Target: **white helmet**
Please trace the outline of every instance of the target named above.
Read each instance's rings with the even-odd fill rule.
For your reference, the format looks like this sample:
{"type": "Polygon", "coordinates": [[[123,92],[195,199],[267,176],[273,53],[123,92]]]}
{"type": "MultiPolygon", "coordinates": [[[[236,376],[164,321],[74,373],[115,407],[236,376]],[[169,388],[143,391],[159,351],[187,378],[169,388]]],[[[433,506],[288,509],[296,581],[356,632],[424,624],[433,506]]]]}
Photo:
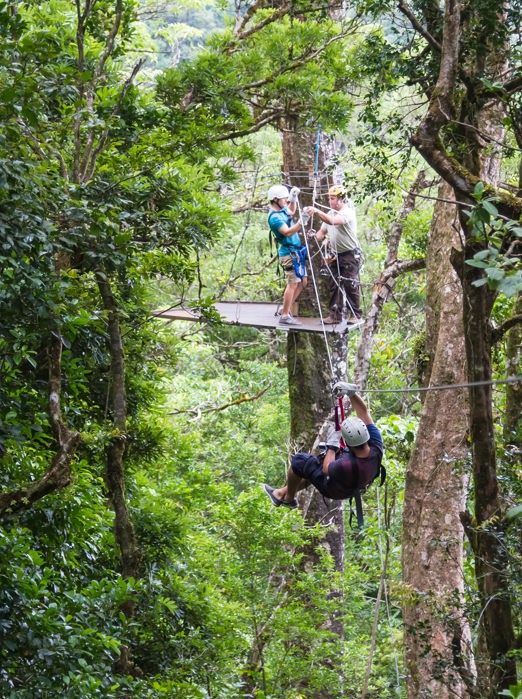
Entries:
{"type": "Polygon", "coordinates": [[[349,417],[343,421],[341,428],[341,432],[346,445],[354,447],[364,445],[369,439],[369,433],[365,423],[360,418],[354,417],[349,417]]]}
{"type": "Polygon", "coordinates": [[[281,199],[289,197],[289,192],[287,188],[283,185],[274,185],[269,188],[267,195],[268,201],[272,201],[275,199],[281,199]]]}

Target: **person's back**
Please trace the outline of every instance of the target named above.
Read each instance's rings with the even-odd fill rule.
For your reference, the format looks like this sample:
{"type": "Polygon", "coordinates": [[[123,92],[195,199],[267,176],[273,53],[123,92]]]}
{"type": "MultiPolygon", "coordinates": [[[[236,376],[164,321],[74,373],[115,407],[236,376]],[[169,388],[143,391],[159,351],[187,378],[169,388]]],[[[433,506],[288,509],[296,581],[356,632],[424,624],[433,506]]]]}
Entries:
{"type": "Polygon", "coordinates": [[[337,493],[331,496],[337,499],[343,499],[349,496],[349,491],[355,489],[364,490],[379,474],[381,467],[383,455],[383,443],[380,431],[374,424],[367,424],[366,428],[369,435],[368,445],[369,449],[362,452],[356,448],[348,448],[339,455],[337,459],[330,464],[328,471],[331,492],[337,493]]]}

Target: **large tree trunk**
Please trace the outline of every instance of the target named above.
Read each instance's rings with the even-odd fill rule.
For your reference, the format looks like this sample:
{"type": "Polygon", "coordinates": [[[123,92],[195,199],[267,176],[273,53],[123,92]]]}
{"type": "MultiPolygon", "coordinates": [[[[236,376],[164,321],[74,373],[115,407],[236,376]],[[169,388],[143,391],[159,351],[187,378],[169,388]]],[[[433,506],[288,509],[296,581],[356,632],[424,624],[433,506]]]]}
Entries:
{"type": "MultiPolygon", "coordinates": [[[[487,240],[473,229],[467,215],[476,202],[472,195],[477,183],[483,181],[496,185],[498,157],[494,150],[503,140],[501,92],[486,102],[469,86],[481,81],[486,73],[490,82],[502,81],[506,73],[505,55],[507,35],[492,36],[492,26],[485,21],[482,13],[474,13],[474,5],[464,5],[458,0],[446,0],[444,7],[443,36],[437,82],[432,91],[429,107],[411,141],[427,161],[456,190],[460,222],[465,238],[464,255],[455,256],[455,265],[462,283],[467,379],[469,383],[470,425],[475,502],[474,522],[470,516],[463,517],[474,552],[477,581],[482,604],[480,619],[482,638],[481,648],[487,648],[487,657],[478,666],[480,696],[492,698],[517,680],[515,659],[507,653],[513,649],[514,637],[500,521],[502,515],[499,498],[496,463],[491,381],[492,377],[490,314],[494,296],[487,286],[473,286],[483,274],[464,262],[487,246],[487,240]],[[451,131],[457,123],[461,127],[459,148],[446,151],[445,143],[451,142],[451,131]],[[457,79],[466,80],[457,86],[457,79]],[[445,130],[451,121],[451,129],[445,130]]],[[[521,202],[497,188],[499,209],[511,218],[518,219],[521,202]]],[[[502,25],[502,6],[498,5],[498,22],[502,25]]]]}
{"type": "MultiPolygon", "coordinates": [[[[493,298],[492,293],[485,287],[477,287],[472,284],[478,277],[476,269],[464,264],[462,268],[463,286],[466,302],[464,308],[464,318],[466,342],[466,355],[470,364],[468,378],[471,384],[469,395],[470,404],[472,456],[474,487],[474,523],[468,513],[463,518],[474,553],[476,577],[482,604],[480,619],[480,632],[483,636],[482,648],[487,649],[487,656],[479,665],[479,686],[484,697],[496,698],[499,690],[516,683],[516,662],[508,654],[515,644],[507,572],[506,550],[502,543],[503,535],[501,519],[502,510],[498,487],[494,426],[492,407],[491,364],[491,336],[489,320],[493,298]]],[[[473,256],[474,246],[468,245],[467,259],[473,256]]]]}
{"type": "MultiPolygon", "coordinates": [[[[331,347],[325,334],[290,331],[288,335],[287,350],[291,424],[291,442],[295,449],[308,451],[321,439],[325,439],[328,428],[328,418],[333,416],[332,381],[336,378],[343,378],[346,371],[346,342],[344,337],[336,335],[331,347]],[[339,373],[337,377],[332,376],[332,368],[339,373]]],[[[289,183],[302,189],[301,207],[310,202],[311,179],[317,134],[302,131],[294,120],[289,120],[283,132],[283,170],[289,183]]],[[[324,542],[335,563],[336,570],[342,572],[344,568],[344,510],[342,502],[327,500],[311,486],[298,497],[306,520],[312,524],[320,523],[334,525],[328,529],[324,542]]],[[[300,313],[318,315],[318,302],[321,297],[319,268],[309,271],[309,284],[307,292],[299,298],[300,313]]],[[[329,629],[343,638],[342,615],[334,614],[325,622],[329,629]]],[[[339,687],[330,686],[323,689],[316,699],[333,699],[339,695],[339,687]]],[[[332,666],[341,678],[340,655],[332,652],[332,666]]],[[[307,565],[313,564],[319,554],[313,549],[306,551],[307,565]]],[[[339,599],[339,607],[342,608],[343,601],[340,591],[332,590],[331,594],[339,599]]]]}
{"type": "MultiPolygon", "coordinates": [[[[470,696],[471,676],[469,633],[463,611],[463,531],[459,516],[465,505],[468,478],[463,467],[467,456],[468,408],[464,389],[456,389],[449,392],[431,391],[426,394],[414,449],[407,469],[405,494],[402,563],[406,597],[404,611],[408,698],[413,699],[463,699],[470,696]]],[[[435,385],[464,383],[466,376],[462,313],[462,292],[458,278],[451,265],[449,251],[460,243],[455,228],[455,207],[441,201],[435,207],[427,255],[428,284],[427,297],[427,353],[432,359],[426,382],[435,385]]],[[[440,189],[441,200],[452,199],[452,189],[444,183],[440,189]]]]}
{"type": "MultiPolygon", "coordinates": [[[[508,655],[514,644],[514,635],[507,569],[506,550],[502,543],[503,534],[502,525],[497,519],[502,517],[502,504],[498,486],[495,431],[494,427],[491,354],[492,342],[490,317],[496,294],[486,285],[478,287],[474,283],[483,275],[477,269],[465,263],[457,267],[461,277],[465,301],[464,308],[464,321],[468,367],[472,453],[474,488],[474,511],[477,527],[473,529],[465,518],[475,555],[475,570],[483,607],[480,619],[480,629],[488,655],[486,664],[479,663],[479,677],[481,693],[485,696],[496,697],[499,691],[516,682],[516,664],[514,658],[508,655]]],[[[503,121],[505,113],[502,103],[493,100],[485,104],[475,115],[476,129],[468,132],[469,148],[464,163],[485,182],[498,186],[500,163],[498,148],[505,136],[503,121]]],[[[478,239],[461,207],[460,216],[463,226],[467,226],[464,259],[468,260],[487,245],[487,241],[478,239]]],[[[502,56],[502,47],[495,47],[488,58],[491,67],[496,67],[499,76],[503,75],[507,67],[502,56]]]]}

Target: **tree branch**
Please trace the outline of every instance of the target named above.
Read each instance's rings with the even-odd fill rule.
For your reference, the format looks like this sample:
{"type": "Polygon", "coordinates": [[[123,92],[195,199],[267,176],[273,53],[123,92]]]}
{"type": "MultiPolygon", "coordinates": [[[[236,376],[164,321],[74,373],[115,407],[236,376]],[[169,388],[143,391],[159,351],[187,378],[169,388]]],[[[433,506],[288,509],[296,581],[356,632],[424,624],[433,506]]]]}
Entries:
{"type": "Polygon", "coordinates": [[[440,53],[441,49],[441,45],[427,30],[417,19],[411,10],[403,0],[399,0],[398,8],[408,19],[416,31],[423,36],[431,47],[440,53]]]}
{"type": "Polygon", "coordinates": [[[34,503],[38,501],[48,494],[64,488],[70,484],[71,476],[71,462],[81,440],[80,432],[68,429],[63,420],[61,409],[61,368],[62,336],[53,332],[48,349],[49,377],[49,394],[48,409],[51,428],[55,436],[57,444],[57,450],[46,473],[39,479],[25,488],[6,493],[0,495],[0,516],[30,509],[34,503]]]}
{"type": "Polygon", "coordinates": [[[265,394],[271,386],[270,384],[258,393],[252,396],[243,393],[239,398],[220,406],[215,406],[207,408],[199,407],[173,411],[168,413],[170,415],[177,415],[187,413],[195,415],[197,419],[202,414],[222,411],[244,402],[249,402],[257,400],[265,394]]]}
{"type": "Polygon", "coordinates": [[[234,33],[234,37],[240,40],[242,40],[257,32],[265,26],[278,20],[286,14],[291,8],[291,2],[284,2],[279,9],[274,12],[273,14],[246,30],[244,28],[255,14],[258,9],[262,9],[263,1],[261,0],[257,0],[248,10],[243,17],[240,23],[235,26],[234,33]]]}
{"type": "Polygon", "coordinates": [[[522,315],[520,314],[509,318],[503,323],[499,327],[492,329],[491,333],[492,343],[494,344],[498,343],[509,330],[514,327],[522,323],[522,315]]]}

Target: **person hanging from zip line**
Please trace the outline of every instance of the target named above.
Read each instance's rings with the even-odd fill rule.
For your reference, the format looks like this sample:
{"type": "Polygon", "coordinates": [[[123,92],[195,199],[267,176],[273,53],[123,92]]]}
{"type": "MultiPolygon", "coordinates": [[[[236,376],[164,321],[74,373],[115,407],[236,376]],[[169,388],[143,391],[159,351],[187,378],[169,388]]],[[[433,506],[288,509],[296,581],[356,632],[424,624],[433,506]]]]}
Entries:
{"type": "Polygon", "coordinates": [[[267,196],[269,203],[268,221],[270,229],[276,240],[278,247],[278,253],[279,263],[284,270],[286,285],[283,295],[283,303],[279,320],[279,325],[301,325],[302,323],[293,316],[291,310],[294,304],[307,284],[305,261],[304,257],[298,257],[302,254],[303,248],[298,232],[302,230],[305,222],[298,221],[294,223],[294,216],[296,212],[299,189],[295,187],[289,191],[285,185],[273,185],[268,191],[267,196]]]}
{"type": "Polygon", "coordinates": [[[361,252],[357,235],[357,223],[355,209],[343,186],[339,185],[334,185],[329,188],[328,194],[330,209],[326,212],[313,206],[305,207],[304,212],[310,215],[316,214],[323,223],[315,235],[317,242],[322,243],[326,237],[333,257],[327,260],[329,272],[329,316],[322,321],[326,324],[337,324],[342,320],[345,303],[347,307],[347,322],[355,322],[361,319],[362,315],[360,304],[360,283],[359,272],[361,252]]]}
{"type": "Polygon", "coordinates": [[[265,483],[263,487],[273,505],[296,508],[298,504],[296,498],[297,493],[312,484],[323,496],[336,500],[342,500],[354,497],[354,491],[363,491],[379,474],[383,483],[385,474],[382,462],[384,449],[381,432],[374,424],[365,402],[357,392],[357,387],[353,384],[341,381],[335,384],[333,390],[336,397],[347,396],[356,415],[343,420],[338,431],[333,432],[328,438],[323,455],[318,457],[309,453],[299,452],[293,456],[285,485],[279,488],[273,488],[265,483]],[[341,437],[345,445],[341,446],[341,437]]]}

